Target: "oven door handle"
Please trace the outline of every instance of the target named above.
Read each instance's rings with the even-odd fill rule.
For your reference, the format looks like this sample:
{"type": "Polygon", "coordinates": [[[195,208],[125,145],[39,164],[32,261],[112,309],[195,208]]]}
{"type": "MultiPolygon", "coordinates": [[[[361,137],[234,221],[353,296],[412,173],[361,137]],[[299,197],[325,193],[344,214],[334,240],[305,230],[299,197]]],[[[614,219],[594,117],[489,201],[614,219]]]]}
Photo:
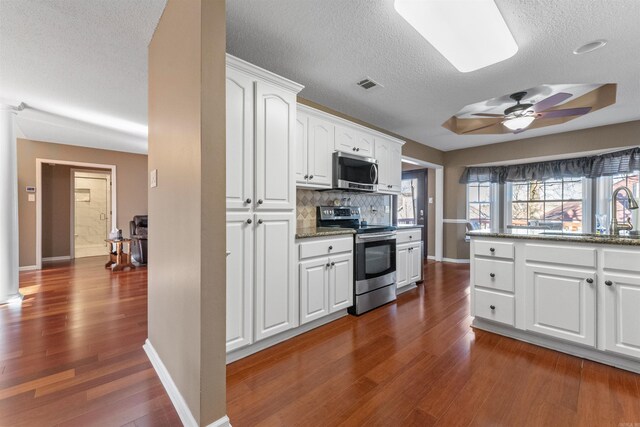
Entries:
{"type": "Polygon", "coordinates": [[[393,238],[397,237],[395,232],[392,233],[383,233],[373,234],[359,235],[358,234],[357,239],[362,240],[372,240],[376,239],[380,240],[393,238]]]}

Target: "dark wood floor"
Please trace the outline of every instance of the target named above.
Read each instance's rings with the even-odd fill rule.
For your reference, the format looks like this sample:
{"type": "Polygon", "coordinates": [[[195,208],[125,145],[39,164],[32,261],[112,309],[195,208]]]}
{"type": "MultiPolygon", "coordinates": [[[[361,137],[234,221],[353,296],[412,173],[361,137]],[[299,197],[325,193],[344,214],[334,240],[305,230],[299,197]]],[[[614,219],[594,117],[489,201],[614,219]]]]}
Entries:
{"type": "MultiPolygon", "coordinates": [[[[468,312],[468,266],[430,263],[426,268],[426,284],[400,296],[397,302],[357,318],[347,317],[227,366],[228,412],[233,426],[363,426],[451,426],[640,426],[640,376],[470,328],[468,312]]],[[[53,425],[100,426],[180,426],[180,421],[141,347],[146,337],[146,269],[112,275],[102,267],[105,260],[99,258],[55,265],[45,271],[21,273],[21,290],[26,296],[22,308],[0,307],[0,426],[49,426],[53,425]]]]}

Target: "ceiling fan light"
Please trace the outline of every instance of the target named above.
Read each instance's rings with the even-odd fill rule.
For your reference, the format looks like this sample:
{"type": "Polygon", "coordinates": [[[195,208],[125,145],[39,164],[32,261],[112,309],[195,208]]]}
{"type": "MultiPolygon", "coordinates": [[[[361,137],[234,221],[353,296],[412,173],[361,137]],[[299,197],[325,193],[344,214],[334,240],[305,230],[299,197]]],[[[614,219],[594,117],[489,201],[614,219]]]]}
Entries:
{"type": "Polygon", "coordinates": [[[493,0],[458,0],[454,1],[432,0],[394,0],[394,7],[398,14],[412,26],[452,64],[461,72],[470,72],[508,59],[518,51],[518,47],[498,8],[493,0]]]}
{"type": "Polygon", "coordinates": [[[511,130],[516,131],[514,130],[524,129],[531,125],[531,124],[536,118],[532,116],[526,116],[524,117],[518,117],[506,120],[503,123],[504,126],[511,130]]]}

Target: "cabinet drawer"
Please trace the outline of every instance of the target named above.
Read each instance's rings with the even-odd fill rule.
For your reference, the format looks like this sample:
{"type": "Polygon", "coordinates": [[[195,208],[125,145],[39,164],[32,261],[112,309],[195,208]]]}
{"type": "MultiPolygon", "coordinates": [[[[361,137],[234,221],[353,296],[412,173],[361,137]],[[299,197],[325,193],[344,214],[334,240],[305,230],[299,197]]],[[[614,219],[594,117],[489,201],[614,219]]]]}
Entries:
{"type": "Polygon", "coordinates": [[[495,292],[485,290],[475,289],[475,316],[509,325],[514,327],[514,296],[500,294],[495,292]]]}
{"type": "Polygon", "coordinates": [[[514,248],[513,243],[508,242],[504,242],[483,240],[477,240],[474,242],[475,248],[475,256],[487,256],[492,257],[509,259],[513,259],[514,255],[514,248]]]}
{"type": "Polygon", "coordinates": [[[585,267],[596,268],[596,249],[592,248],[572,246],[537,244],[525,244],[526,261],[531,261],[545,263],[562,264],[578,267],[585,267]]]}
{"type": "Polygon", "coordinates": [[[514,265],[513,261],[506,261],[494,259],[489,259],[475,258],[475,286],[511,292],[514,292],[514,265]]]}
{"type": "Polygon", "coordinates": [[[353,250],[353,238],[350,237],[346,238],[338,238],[324,239],[307,242],[303,242],[299,244],[299,259],[304,259],[319,256],[323,256],[345,252],[349,252],[353,250]]]}
{"type": "Polygon", "coordinates": [[[415,229],[402,230],[398,230],[396,237],[396,243],[399,244],[410,242],[421,242],[421,228],[413,228],[415,229]]]}
{"type": "Polygon", "coordinates": [[[606,249],[603,250],[604,260],[604,269],[620,270],[634,272],[640,272],[640,251],[626,250],[616,250],[606,249]]]}

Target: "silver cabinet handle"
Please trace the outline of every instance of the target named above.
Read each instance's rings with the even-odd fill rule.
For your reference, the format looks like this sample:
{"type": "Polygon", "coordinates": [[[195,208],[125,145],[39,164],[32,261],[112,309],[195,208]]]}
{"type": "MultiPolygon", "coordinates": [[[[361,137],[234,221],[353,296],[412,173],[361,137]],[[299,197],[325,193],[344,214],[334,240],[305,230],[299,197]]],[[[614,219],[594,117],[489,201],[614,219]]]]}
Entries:
{"type": "Polygon", "coordinates": [[[304,175],[304,179],[308,179],[309,177],[309,175],[304,175]]]}
{"type": "Polygon", "coordinates": [[[595,281],[591,278],[587,278],[586,281],[587,283],[591,284],[595,281]]]}
{"type": "Polygon", "coordinates": [[[327,263],[326,266],[328,269],[330,267],[330,263],[327,263]]]}
{"type": "Polygon", "coordinates": [[[333,267],[335,264],[335,262],[331,262],[330,265],[333,267]]]}
{"type": "Polygon", "coordinates": [[[605,283],[605,285],[610,287],[611,286],[613,285],[613,282],[609,280],[606,280],[605,283]]]}
{"type": "Polygon", "coordinates": [[[313,177],[315,176],[311,175],[310,174],[309,179],[313,179],[313,177]]]}
{"type": "Polygon", "coordinates": [[[252,222],[252,219],[247,219],[246,222],[248,224],[252,224],[253,220],[252,222]]]}
{"type": "Polygon", "coordinates": [[[260,218],[258,221],[258,224],[262,224],[263,222],[262,218],[261,220],[260,218]]]}
{"type": "Polygon", "coordinates": [[[352,150],[355,151],[358,149],[355,147],[354,146],[352,150]]]}
{"type": "Polygon", "coordinates": [[[490,273],[490,277],[493,278],[495,278],[495,273],[490,273]]]}
{"type": "Polygon", "coordinates": [[[252,201],[252,199],[251,198],[247,198],[245,201],[246,204],[250,204],[252,201]]]}
{"type": "Polygon", "coordinates": [[[329,251],[333,250],[333,246],[330,245],[328,248],[329,251]]]}
{"type": "Polygon", "coordinates": [[[256,202],[259,204],[263,204],[263,200],[261,199],[260,199],[256,202]]]}

